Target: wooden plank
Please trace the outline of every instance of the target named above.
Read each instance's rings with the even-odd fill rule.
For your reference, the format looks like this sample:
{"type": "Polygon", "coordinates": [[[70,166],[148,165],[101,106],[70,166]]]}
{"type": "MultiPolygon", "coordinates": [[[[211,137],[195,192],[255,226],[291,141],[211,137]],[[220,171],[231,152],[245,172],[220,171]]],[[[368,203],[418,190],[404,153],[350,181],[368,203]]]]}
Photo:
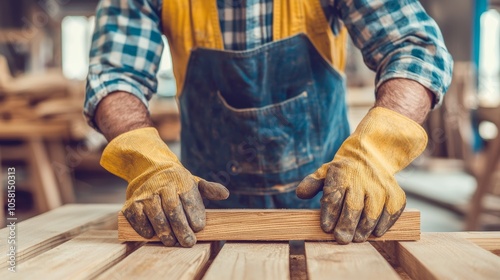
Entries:
{"type": "Polygon", "coordinates": [[[489,232],[462,232],[450,233],[457,237],[466,239],[467,240],[486,250],[487,250],[500,257],[500,231],[491,231],[489,232]]]}
{"type": "MultiPolygon", "coordinates": [[[[16,248],[17,252],[16,259],[17,262],[24,261],[53,248],[81,233],[91,229],[116,229],[116,214],[122,206],[118,204],[90,204],[82,205],[70,204],[16,224],[16,248]]],[[[3,253],[0,256],[0,268],[4,268],[8,266],[8,255],[3,253]]],[[[5,242],[0,242],[0,252],[7,252],[10,245],[5,242]]],[[[9,228],[0,229],[0,236],[8,236],[9,232],[9,228]]]]}
{"type": "Polygon", "coordinates": [[[111,279],[132,279],[137,280],[144,279],[148,280],[161,279],[183,279],[190,280],[195,279],[199,272],[202,271],[210,256],[210,243],[199,243],[191,248],[172,247],[168,247],[158,244],[148,244],[138,249],[123,260],[105,272],[96,279],[100,279],[104,280],[111,279]]]}
{"type": "Polygon", "coordinates": [[[56,179],[57,179],[57,184],[63,204],[74,203],[75,201],[75,197],[73,185],[73,181],[72,170],[73,170],[65,158],[68,156],[64,148],[64,143],[60,140],[47,141],[46,145],[51,161],[51,166],[56,179]]]}
{"type": "Polygon", "coordinates": [[[32,185],[32,191],[37,207],[38,213],[42,213],[56,208],[62,205],[60,193],[57,184],[56,178],[51,166],[48,154],[43,141],[41,138],[36,137],[28,140],[28,148],[31,154],[29,158],[30,174],[32,181],[37,183],[32,185]]]}
{"type": "Polygon", "coordinates": [[[289,279],[289,248],[288,243],[226,243],[211,265],[202,280],[244,279],[251,280],[249,279],[262,280],[289,279]]]}
{"type": "Polygon", "coordinates": [[[399,264],[398,260],[394,259],[394,255],[393,254],[389,254],[378,243],[393,244],[396,242],[379,242],[373,241],[369,243],[378,251],[378,252],[391,266],[399,276],[402,280],[413,280],[399,264]]]}
{"type": "Polygon", "coordinates": [[[69,136],[68,129],[68,124],[66,123],[45,122],[41,121],[37,122],[24,121],[16,122],[8,122],[0,121],[0,139],[12,139],[21,138],[25,139],[30,138],[35,136],[39,137],[43,137],[45,139],[57,139],[66,138],[69,136]]]}
{"type": "Polygon", "coordinates": [[[32,38],[33,38],[33,34],[35,34],[40,31],[35,28],[26,28],[22,29],[16,28],[5,29],[5,28],[0,29],[0,43],[4,44],[5,43],[30,43],[32,38]]]}
{"type": "Polygon", "coordinates": [[[355,280],[360,279],[400,279],[398,275],[384,258],[380,255],[376,249],[367,242],[350,244],[347,246],[329,242],[306,242],[305,245],[307,268],[308,274],[310,280],[319,279],[351,279],[355,280]]]}
{"type": "MultiPolygon", "coordinates": [[[[262,241],[314,240],[334,240],[333,234],[324,233],[321,229],[319,224],[320,216],[319,210],[275,210],[247,209],[213,210],[209,209],[207,212],[207,223],[205,229],[196,234],[198,240],[203,241],[229,240],[262,241]]],[[[418,240],[420,235],[420,212],[417,210],[405,210],[400,218],[388,232],[383,237],[377,237],[371,236],[368,240],[418,240]]],[[[150,239],[145,239],[135,232],[123,215],[119,213],[118,221],[119,233],[119,239],[122,241],[156,241],[160,240],[156,236],[150,239]]]]}
{"type": "Polygon", "coordinates": [[[444,233],[423,233],[420,241],[414,242],[376,242],[382,247],[397,260],[402,268],[414,279],[498,279],[500,272],[500,258],[491,253],[468,241],[450,234],[444,233]]]}
{"type": "MultiPolygon", "coordinates": [[[[78,236],[71,240],[24,262],[20,262],[17,268],[16,278],[29,279],[35,275],[37,279],[88,279],[93,278],[99,275],[104,271],[117,263],[144,243],[140,242],[120,243],[117,238],[117,230],[92,230],[78,236]]],[[[8,279],[13,273],[3,268],[0,272],[0,279],[8,279]]]]}

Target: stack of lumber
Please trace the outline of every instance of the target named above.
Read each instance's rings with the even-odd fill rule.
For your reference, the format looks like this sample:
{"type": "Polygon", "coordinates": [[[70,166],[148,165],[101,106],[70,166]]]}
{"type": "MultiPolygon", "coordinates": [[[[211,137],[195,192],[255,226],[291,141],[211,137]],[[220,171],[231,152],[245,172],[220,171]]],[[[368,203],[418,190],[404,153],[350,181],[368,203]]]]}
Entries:
{"type": "Polygon", "coordinates": [[[12,78],[5,58],[0,56],[0,135],[2,139],[27,138],[34,136],[48,138],[59,138],[79,140],[85,136],[88,130],[82,114],[83,94],[84,86],[82,82],[70,81],[63,77],[59,71],[49,71],[38,74],[24,74],[18,77],[12,78]]]}
{"type": "MultiPolygon", "coordinates": [[[[86,205],[67,205],[25,221],[18,223],[15,261],[6,253],[0,256],[0,279],[9,279],[15,276],[20,279],[31,279],[34,274],[39,279],[202,279],[256,279],[260,280],[293,279],[492,279],[500,279],[500,232],[421,233],[417,229],[414,241],[400,234],[400,230],[405,230],[408,223],[413,227],[421,223],[417,211],[407,211],[391,230],[393,236],[362,243],[339,245],[329,240],[323,240],[319,227],[319,220],[309,220],[316,212],[296,210],[212,210],[207,216],[207,227],[196,236],[205,236],[208,241],[199,241],[193,248],[165,247],[159,243],[138,241],[122,242],[118,239],[123,226],[117,231],[116,216],[122,205],[106,204],[90,204],[86,205]],[[273,228],[268,227],[267,216],[282,216],[278,228],[285,228],[287,223],[290,232],[312,233],[316,236],[283,236],[278,239],[273,228]],[[231,227],[246,233],[254,229],[261,233],[268,232],[268,237],[264,240],[255,241],[253,236],[248,240],[244,240],[247,236],[239,236],[231,227]],[[228,214],[226,230],[217,232],[225,214],[228,214]],[[303,222],[316,224],[315,228],[296,226],[303,222]],[[253,219],[258,216],[265,217],[260,221],[253,219]],[[9,269],[15,269],[17,273],[13,274],[9,269]],[[234,241],[222,242],[226,238],[234,241]]],[[[0,241],[0,252],[10,252],[9,244],[0,241]]],[[[0,236],[8,236],[10,228],[0,229],[0,236]]]]}

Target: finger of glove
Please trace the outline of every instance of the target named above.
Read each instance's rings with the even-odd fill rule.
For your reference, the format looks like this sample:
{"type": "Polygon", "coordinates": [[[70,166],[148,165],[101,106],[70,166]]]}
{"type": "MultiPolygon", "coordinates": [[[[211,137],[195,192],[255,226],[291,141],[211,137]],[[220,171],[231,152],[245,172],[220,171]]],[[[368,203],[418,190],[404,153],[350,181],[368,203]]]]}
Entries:
{"type": "Polygon", "coordinates": [[[329,174],[325,180],[325,184],[323,188],[323,195],[321,199],[321,227],[323,231],[328,233],[332,232],[337,222],[341,212],[345,194],[346,189],[335,181],[333,178],[334,174],[329,174]]]}
{"type": "Polygon", "coordinates": [[[199,179],[198,184],[198,188],[201,195],[203,197],[210,200],[224,200],[228,198],[230,193],[228,189],[222,185],[218,183],[213,182],[209,182],[205,180],[201,179],[199,179]]]}
{"type": "Polygon", "coordinates": [[[194,233],[190,227],[188,222],[181,202],[179,197],[173,198],[170,196],[165,196],[160,193],[162,201],[162,206],[165,213],[172,229],[177,239],[181,246],[186,247],[192,247],[196,242],[196,237],[194,233]]]}
{"type": "Polygon", "coordinates": [[[172,230],[165,214],[162,208],[161,200],[159,195],[153,195],[153,197],[142,201],[144,205],[144,210],[149,220],[161,242],[166,246],[174,246],[177,240],[172,230]]]}
{"type": "Polygon", "coordinates": [[[206,216],[205,209],[201,195],[197,188],[194,185],[189,191],[180,195],[180,199],[185,215],[192,230],[195,232],[201,231],[205,227],[206,221],[206,216]]]}
{"type": "Polygon", "coordinates": [[[378,194],[371,193],[365,200],[364,207],[361,217],[360,221],[357,226],[354,236],[353,241],[356,242],[362,242],[366,241],[371,234],[375,228],[383,210],[385,197],[382,193],[378,194]]]}
{"type": "Polygon", "coordinates": [[[405,208],[406,202],[406,196],[404,191],[395,183],[394,187],[390,188],[388,192],[385,204],[384,209],[375,229],[374,228],[373,234],[376,236],[382,236],[386,231],[390,229],[400,216],[405,208]]]}
{"type": "Polygon", "coordinates": [[[298,198],[304,199],[308,199],[312,198],[318,194],[323,188],[328,171],[329,167],[329,164],[324,164],[313,173],[304,178],[299,184],[296,190],[296,194],[298,198]]]}
{"type": "Polygon", "coordinates": [[[324,184],[324,179],[314,179],[314,176],[308,175],[310,176],[305,177],[299,184],[296,190],[296,194],[298,198],[305,199],[310,199],[317,195],[323,188],[324,184]]]}
{"type": "Polygon", "coordinates": [[[143,237],[148,239],[151,238],[155,235],[155,231],[143,210],[143,205],[140,203],[134,202],[121,211],[129,223],[136,232],[143,237]]]}
{"type": "Polygon", "coordinates": [[[328,172],[324,181],[323,193],[323,197],[321,199],[321,227],[323,231],[328,233],[332,232],[337,222],[341,212],[345,193],[346,189],[334,179],[337,178],[337,169],[331,168],[328,172]]]}
{"type": "Polygon", "coordinates": [[[360,220],[364,204],[364,194],[355,192],[351,190],[348,190],[345,195],[344,201],[341,214],[335,226],[333,233],[336,241],[340,244],[346,244],[350,243],[353,239],[355,231],[360,220]]]}
{"type": "Polygon", "coordinates": [[[404,210],[406,203],[401,207],[401,209],[392,214],[391,215],[389,211],[387,211],[387,207],[385,207],[379,220],[372,234],[378,237],[379,237],[385,234],[394,224],[399,218],[404,210]]]}

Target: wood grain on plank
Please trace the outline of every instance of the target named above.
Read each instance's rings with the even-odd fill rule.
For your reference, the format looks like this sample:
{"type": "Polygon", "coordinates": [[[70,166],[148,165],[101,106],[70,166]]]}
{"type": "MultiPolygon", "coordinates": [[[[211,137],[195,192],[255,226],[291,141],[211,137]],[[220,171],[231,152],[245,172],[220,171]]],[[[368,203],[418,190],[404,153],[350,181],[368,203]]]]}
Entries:
{"type": "Polygon", "coordinates": [[[394,244],[396,243],[392,241],[386,242],[381,242],[371,241],[370,243],[378,252],[392,267],[402,280],[413,280],[400,265],[397,259],[394,258],[394,254],[390,254],[382,248],[379,244],[380,243],[390,244],[394,244]]]}
{"type": "Polygon", "coordinates": [[[465,239],[457,237],[452,234],[442,233],[423,233],[420,241],[412,242],[377,242],[382,247],[387,247],[386,253],[393,254],[405,271],[414,279],[497,279],[500,274],[500,258],[465,239]]]}
{"type": "Polygon", "coordinates": [[[202,271],[210,256],[210,243],[198,243],[191,248],[171,247],[166,247],[160,244],[148,244],[138,249],[123,260],[102,274],[97,279],[107,280],[110,279],[132,279],[137,280],[144,279],[148,280],[161,279],[183,279],[190,280],[195,279],[200,271],[202,271]]]}
{"type": "MultiPolygon", "coordinates": [[[[97,204],[75,205],[69,204],[27,220],[16,224],[16,247],[17,253],[16,258],[17,262],[24,261],[43,252],[55,247],[81,233],[91,229],[116,229],[116,214],[122,205],[114,204],[97,204]]],[[[0,268],[8,267],[8,256],[2,253],[0,257],[0,268]]],[[[8,252],[7,248],[11,245],[6,242],[0,242],[0,252],[8,252]]],[[[9,231],[9,227],[0,230],[0,236],[8,237],[9,231]]]]}
{"type": "Polygon", "coordinates": [[[219,280],[242,279],[251,280],[249,279],[262,280],[289,279],[289,247],[288,243],[226,243],[211,265],[202,280],[219,280]]]}
{"type": "Polygon", "coordinates": [[[466,239],[467,240],[486,250],[487,250],[500,257],[500,231],[490,231],[488,232],[462,232],[450,233],[457,237],[466,239]]]}
{"type": "MultiPolygon", "coordinates": [[[[28,260],[23,262],[19,262],[17,269],[16,277],[20,277],[20,279],[28,279],[36,275],[36,279],[89,279],[97,276],[107,269],[115,264],[144,243],[140,242],[120,243],[117,238],[117,230],[91,230],[76,237],[71,240],[28,260]]],[[[6,279],[13,274],[6,269],[0,270],[0,279],[6,279]]]]}
{"type": "Polygon", "coordinates": [[[378,251],[367,242],[363,243],[355,243],[347,245],[340,245],[335,243],[317,242],[306,242],[305,245],[307,269],[308,275],[310,280],[319,279],[400,279],[398,275],[389,264],[378,252],[378,251]]]}
{"type": "MultiPolygon", "coordinates": [[[[237,209],[223,210],[207,210],[207,221],[205,229],[195,234],[198,240],[205,241],[230,240],[263,241],[313,240],[334,240],[333,234],[328,234],[323,232],[320,227],[320,214],[319,210],[272,210],[250,209],[241,210],[237,209]]],[[[371,236],[368,240],[418,240],[420,236],[420,212],[417,210],[405,210],[398,221],[394,225],[384,236],[380,237],[371,236]]],[[[160,240],[156,236],[150,239],[145,239],[135,232],[121,212],[118,217],[119,239],[122,241],[156,241],[160,240]]]]}
{"type": "Polygon", "coordinates": [[[38,137],[33,137],[28,142],[28,146],[30,153],[29,162],[34,181],[34,187],[32,190],[35,199],[36,207],[39,213],[54,209],[62,205],[62,202],[59,191],[57,187],[57,181],[54,172],[52,168],[50,159],[42,139],[38,137]]]}

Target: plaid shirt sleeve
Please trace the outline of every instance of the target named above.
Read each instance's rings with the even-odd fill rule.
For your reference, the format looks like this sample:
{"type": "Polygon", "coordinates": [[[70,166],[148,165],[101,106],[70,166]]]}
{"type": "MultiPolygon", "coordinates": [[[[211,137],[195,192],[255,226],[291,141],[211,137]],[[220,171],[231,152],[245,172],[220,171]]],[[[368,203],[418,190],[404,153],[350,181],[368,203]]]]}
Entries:
{"type": "Polygon", "coordinates": [[[442,35],[436,23],[425,11],[418,0],[330,0],[337,1],[334,5],[337,15],[346,26],[354,43],[362,52],[366,65],[377,73],[375,83],[377,89],[384,82],[393,78],[404,78],[417,81],[435,94],[435,105],[439,105],[451,82],[453,61],[445,46],[442,35]]]}
{"type": "Polygon", "coordinates": [[[87,79],[84,113],[90,125],[96,128],[93,119],[97,106],[102,99],[110,93],[117,91],[124,91],[132,94],[138,98],[147,106],[149,100],[157,87],[156,75],[163,48],[160,26],[160,18],[161,4],[159,0],[102,0],[97,8],[96,21],[90,53],[89,72],[87,79]]]}

